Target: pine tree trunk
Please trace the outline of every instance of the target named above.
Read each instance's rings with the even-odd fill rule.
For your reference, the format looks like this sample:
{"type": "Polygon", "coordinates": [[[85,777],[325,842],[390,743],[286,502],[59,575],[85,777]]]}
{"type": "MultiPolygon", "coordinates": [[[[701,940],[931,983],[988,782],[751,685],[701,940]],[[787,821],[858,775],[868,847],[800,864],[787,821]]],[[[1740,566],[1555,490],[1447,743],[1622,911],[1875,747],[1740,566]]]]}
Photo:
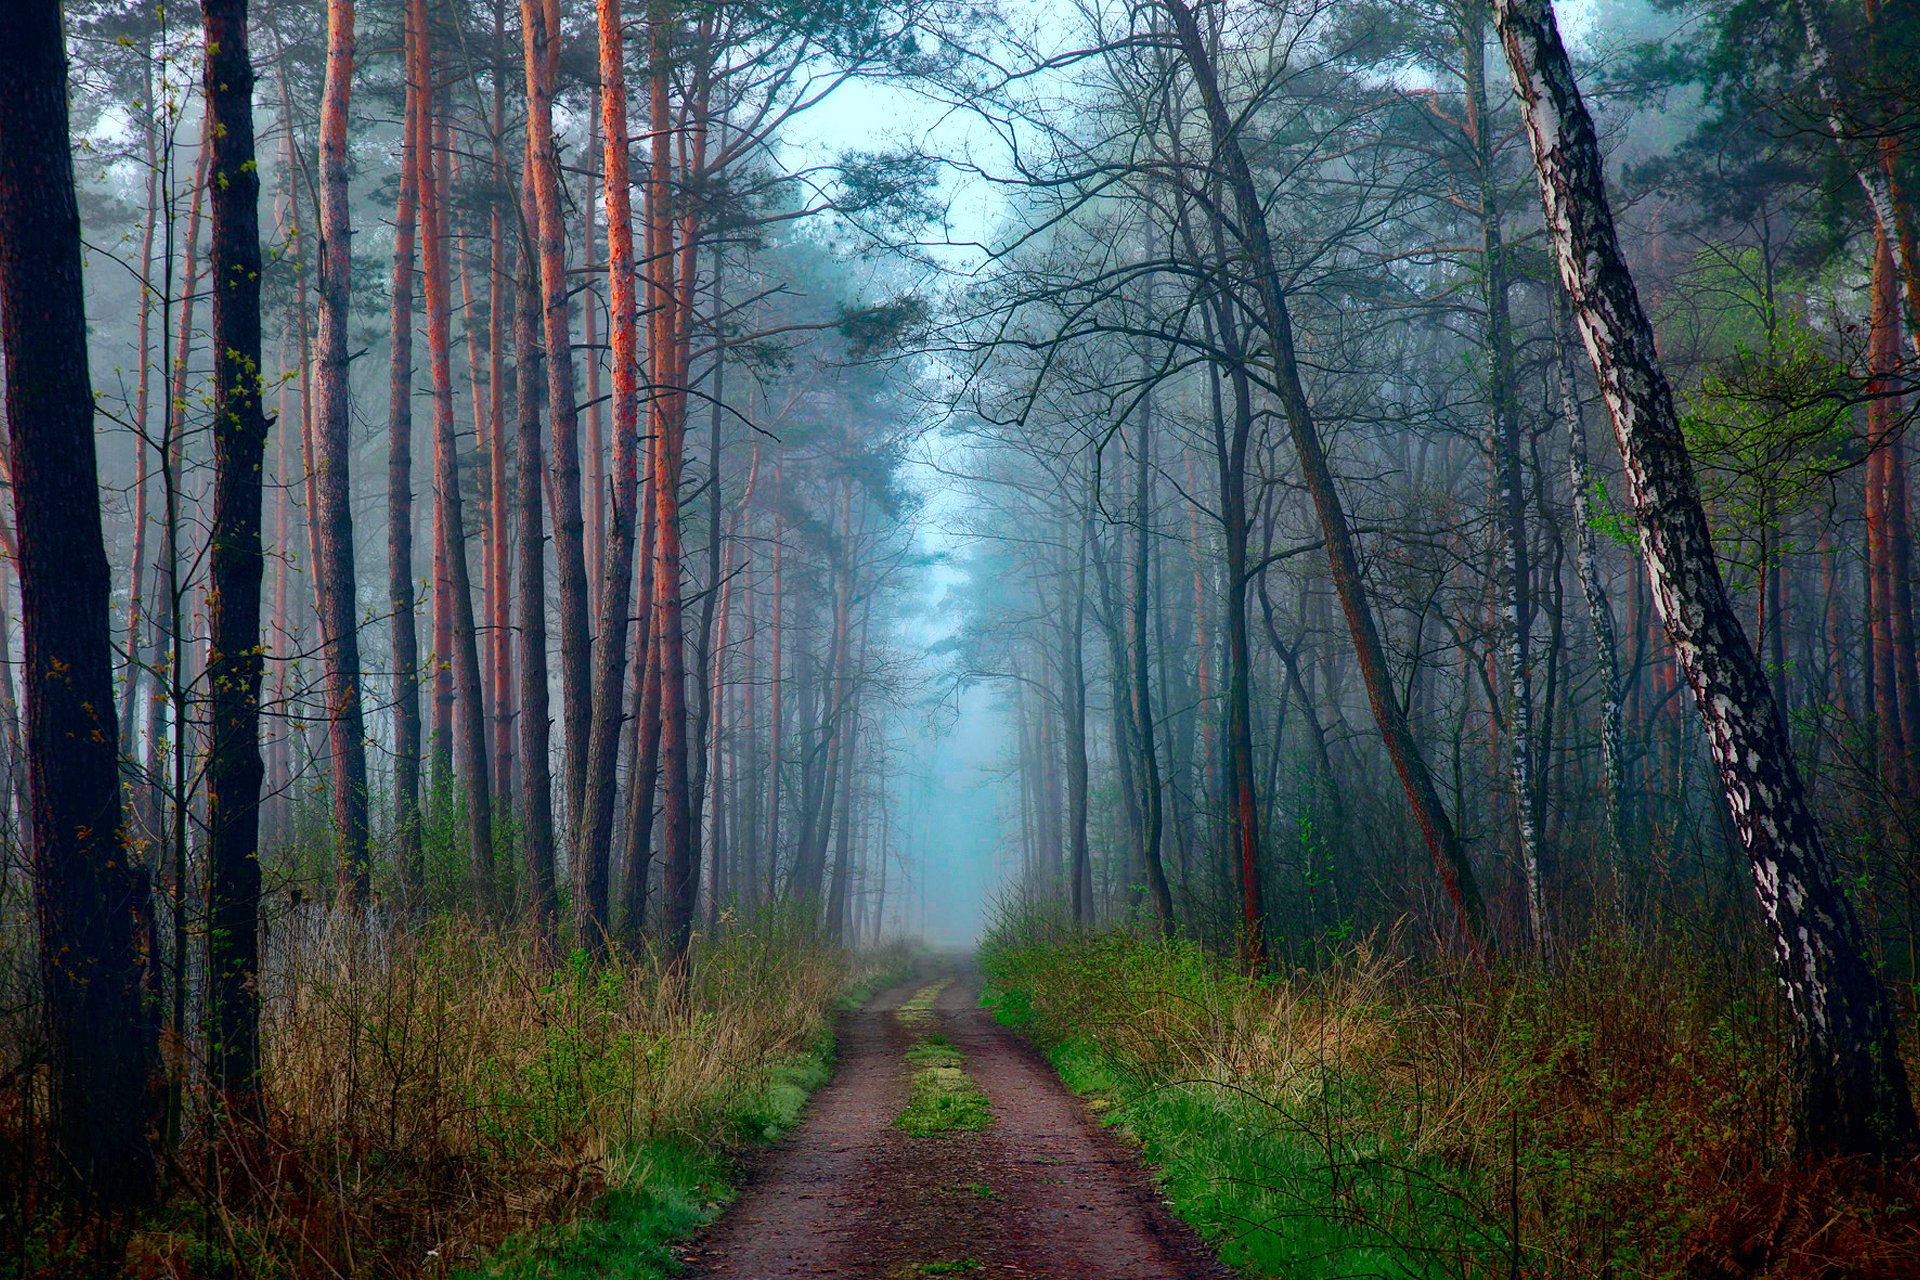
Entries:
{"type": "Polygon", "coordinates": [[[536,257],[530,237],[536,223],[530,163],[522,180],[523,245],[515,285],[514,339],[516,352],[517,448],[515,483],[515,531],[518,548],[515,613],[521,653],[520,768],[521,793],[520,834],[527,909],[531,923],[543,934],[550,928],[557,907],[550,760],[550,731],[540,404],[545,383],[542,379],[536,257]]]}
{"type": "Polygon", "coordinates": [[[1647,318],[1615,235],[1597,135],[1577,88],[1548,0],[1496,0],[1496,21],[1522,104],[1557,262],[1615,426],[1655,600],[1704,721],[1729,808],[1749,859],[1794,1024],[1802,1093],[1796,1117],[1800,1139],[1809,1148],[1847,1152],[1886,1152],[1911,1148],[1919,1133],[1897,1044],[1891,1002],[1867,958],[1866,940],[1814,818],[1770,685],[1726,594],[1673,400],[1647,318]]]}
{"type": "MultiPolygon", "coordinates": [[[[443,620],[451,643],[437,658],[452,669],[453,701],[459,709],[455,737],[459,780],[466,800],[471,891],[476,910],[485,915],[493,908],[492,809],[477,641],[455,428],[450,347],[450,284],[445,215],[435,146],[420,158],[419,197],[424,286],[434,405],[436,507],[441,517],[437,552],[445,561],[443,620]]],[[[428,120],[434,118],[429,87],[421,86],[421,111],[428,120]]],[[[413,0],[423,10],[425,0],[413,0]]]]}
{"type": "Polygon", "coordinates": [[[404,56],[407,78],[403,122],[399,188],[395,207],[389,330],[391,349],[388,408],[389,444],[387,467],[387,601],[391,616],[390,658],[394,725],[394,851],[404,885],[416,895],[424,881],[419,786],[421,721],[419,702],[419,656],[413,559],[412,424],[414,260],[419,162],[422,149],[421,89],[426,81],[424,34],[418,29],[419,8],[410,3],[405,13],[404,56]]]}
{"type": "Polygon", "coordinates": [[[320,201],[318,414],[314,436],[317,508],[312,512],[315,581],[328,696],[328,723],[336,836],[341,842],[336,876],[340,897],[358,907],[365,904],[369,887],[369,825],[362,676],[350,483],[347,325],[350,307],[350,230],[346,154],[348,107],[355,52],[354,0],[328,0],[328,41],[320,123],[320,201]]]}
{"type": "Polygon", "coordinates": [[[1869,350],[1870,396],[1867,409],[1867,449],[1865,512],[1868,570],[1871,580],[1869,638],[1875,675],[1872,708],[1877,745],[1876,758],[1885,795],[1912,797],[1920,777],[1911,755],[1920,745],[1909,737],[1902,696],[1915,683],[1912,669],[1903,669],[1901,638],[1907,639],[1906,657],[1912,657],[1911,601],[1896,553],[1895,525],[1904,519],[1904,493],[1896,497],[1895,466],[1900,459],[1902,414],[1899,396],[1890,394],[1901,365],[1898,286],[1893,253],[1884,230],[1876,229],[1872,282],[1869,350]]]}
{"type": "Polygon", "coordinates": [[[83,290],[81,236],[69,146],[68,67],[58,4],[13,5],[6,56],[0,59],[0,315],[25,644],[26,746],[33,810],[31,845],[51,1133],[70,1196],[83,1206],[132,1207],[151,1196],[156,1167],[149,1131],[149,1099],[158,1075],[155,1009],[145,998],[139,921],[152,912],[148,874],[128,860],[124,846],[109,623],[110,572],[102,536],[83,290]]]}
{"type": "Polygon", "coordinates": [[[259,1040],[259,907],[258,812],[264,768],[259,748],[259,696],[263,667],[260,621],[264,558],[261,540],[262,481],[268,424],[261,401],[260,239],[252,105],[254,78],[249,56],[246,0],[204,0],[207,103],[212,151],[208,171],[214,367],[214,492],[209,544],[209,747],[205,771],[208,802],[207,1065],[209,1079],[227,1116],[255,1126],[264,1122],[259,1040]]]}
{"type": "Polygon", "coordinates": [[[559,41],[557,0],[522,0],[528,111],[528,166],[533,175],[546,355],[549,425],[551,434],[550,471],[553,547],[557,573],[562,706],[561,721],[565,760],[564,789],[566,820],[577,827],[581,823],[591,726],[589,588],[585,569],[578,424],[569,314],[565,218],[552,116],[559,41]]]}
{"type": "Polygon", "coordinates": [[[652,0],[649,7],[649,85],[652,162],[648,194],[649,257],[656,295],[666,303],[649,318],[655,337],[650,373],[658,390],[654,398],[656,541],[653,618],[655,660],[659,663],[663,884],[666,935],[671,955],[682,960],[690,943],[699,875],[692,825],[683,617],[680,489],[686,420],[686,329],[691,316],[692,280],[682,278],[681,254],[675,243],[669,180],[674,171],[669,93],[673,15],[667,0],[652,0]]]}
{"type": "MultiPolygon", "coordinates": [[[[780,826],[783,714],[783,610],[782,569],[784,534],[783,522],[776,511],[771,539],[770,600],[768,674],[769,690],[767,772],[765,791],[766,827],[764,854],[766,861],[765,898],[768,903],[776,902],[779,896],[780,826]]],[[[776,466],[776,487],[784,491],[784,470],[776,466]]]]}
{"type": "Polygon", "coordinates": [[[490,678],[492,684],[494,793],[502,797],[515,795],[513,648],[510,535],[513,520],[508,486],[509,434],[506,422],[505,356],[512,305],[509,301],[511,274],[507,257],[506,218],[517,206],[504,148],[506,84],[505,0],[493,0],[494,40],[491,182],[488,216],[489,242],[488,310],[489,416],[494,426],[488,458],[488,513],[493,532],[489,574],[489,628],[493,639],[490,678]]]}
{"type": "MultiPolygon", "coordinates": [[[[141,658],[146,583],[150,480],[149,450],[152,331],[154,242],[158,222],[160,169],[154,120],[149,116],[142,128],[145,165],[148,171],[139,274],[140,297],[137,313],[137,379],[133,414],[135,469],[126,643],[127,657],[118,720],[128,758],[141,759],[135,707],[143,673],[141,658]]],[[[145,45],[145,100],[153,101],[153,49],[150,37],[145,45]]],[[[165,333],[159,343],[164,360],[165,333]]]]}
{"type": "MultiPolygon", "coordinates": [[[[572,864],[575,943],[599,954],[608,941],[610,867],[620,730],[624,719],[629,612],[633,586],[639,478],[638,385],[638,322],[629,165],[628,113],[621,12],[618,0],[598,0],[600,95],[608,243],[609,321],[614,411],[612,482],[592,670],[591,728],[585,764],[585,809],[576,816],[572,864]]],[[[649,315],[661,301],[650,288],[649,315]]]]}

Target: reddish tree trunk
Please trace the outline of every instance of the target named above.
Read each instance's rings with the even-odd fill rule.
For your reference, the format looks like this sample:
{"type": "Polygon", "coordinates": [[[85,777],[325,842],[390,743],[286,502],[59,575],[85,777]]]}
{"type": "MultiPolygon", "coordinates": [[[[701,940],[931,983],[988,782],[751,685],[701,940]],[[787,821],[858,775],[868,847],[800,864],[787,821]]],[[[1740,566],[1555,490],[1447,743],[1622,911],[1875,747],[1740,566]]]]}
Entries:
{"type": "Polygon", "coordinates": [[[354,0],[329,0],[326,68],[320,120],[320,201],[318,413],[314,435],[315,509],[310,513],[318,610],[328,697],[328,724],[336,837],[341,841],[336,877],[340,896],[357,907],[366,901],[369,884],[368,794],[356,572],[350,490],[347,326],[350,307],[350,230],[346,154],[348,105],[355,53],[354,0]]]}
{"type": "MultiPolygon", "coordinates": [[[[609,319],[614,407],[612,487],[593,665],[592,718],[585,769],[585,810],[577,815],[572,864],[576,941],[597,952],[607,942],[611,850],[620,730],[623,719],[629,611],[633,585],[638,484],[638,322],[630,187],[627,98],[619,0],[599,0],[600,88],[608,242],[609,319]]],[[[649,312],[659,303],[650,290],[649,312]]]]}
{"type": "Polygon", "coordinates": [[[558,0],[522,0],[528,111],[528,165],[533,175],[546,352],[551,449],[549,458],[554,552],[557,572],[566,810],[568,820],[578,826],[582,814],[591,721],[588,582],[585,572],[577,412],[569,319],[564,210],[551,113],[558,58],[558,0]]]}

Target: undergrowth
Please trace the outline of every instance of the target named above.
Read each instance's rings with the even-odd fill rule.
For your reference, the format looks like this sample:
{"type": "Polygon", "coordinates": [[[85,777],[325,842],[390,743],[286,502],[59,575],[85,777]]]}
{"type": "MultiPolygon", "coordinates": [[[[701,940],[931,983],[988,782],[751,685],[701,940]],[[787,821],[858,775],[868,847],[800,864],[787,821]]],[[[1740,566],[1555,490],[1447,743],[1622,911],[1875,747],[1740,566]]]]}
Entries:
{"type": "Polygon", "coordinates": [[[1708,979],[1679,952],[1619,944],[1590,948],[1551,973],[1407,959],[1390,939],[1352,946],[1317,973],[1251,981],[1194,944],[1117,933],[1088,935],[1041,914],[1003,918],[982,951],[999,1017],[1041,1043],[1066,1082],[1140,1145],[1178,1211],[1204,1233],[1232,1266],[1259,1277],[1488,1276],[1914,1277],[1920,1273],[1920,1170],[1790,1159],[1787,1104],[1791,1085],[1770,992],[1733,992],[1708,979]]]}
{"type": "MultiPolygon", "coordinates": [[[[262,981],[262,1037],[268,1116],[266,1138],[239,1164],[204,1159],[193,1115],[162,1206],[133,1227],[125,1255],[127,1275],[194,1278],[443,1277],[482,1265],[489,1276],[662,1275],[669,1240],[703,1221],[727,1197],[733,1152],[790,1128],[831,1062],[831,1015],[837,998],[864,975],[901,967],[897,954],[857,959],[830,945],[799,915],[773,912],[700,941],[683,973],[648,956],[551,957],[534,933],[447,918],[428,925],[385,927],[313,910],[276,924],[262,981]]],[[[19,1276],[64,1275],[55,1255],[20,1261],[19,1276]]]]}

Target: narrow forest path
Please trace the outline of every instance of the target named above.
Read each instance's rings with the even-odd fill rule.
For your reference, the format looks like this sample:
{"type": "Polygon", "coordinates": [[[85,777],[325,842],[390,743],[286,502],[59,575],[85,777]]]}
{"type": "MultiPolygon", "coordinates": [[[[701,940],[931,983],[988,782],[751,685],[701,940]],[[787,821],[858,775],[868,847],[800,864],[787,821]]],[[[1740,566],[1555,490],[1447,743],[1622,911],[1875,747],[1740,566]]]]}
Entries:
{"type": "Polygon", "coordinates": [[[942,1275],[1000,1278],[1222,1280],[1229,1275],[1189,1228],[1172,1217],[1138,1159],[1067,1091],[1041,1056],[978,1007],[979,975],[956,960],[886,991],[842,1020],[837,1076],[815,1098],[804,1125],[761,1161],[736,1205],[685,1253],[695,1275],[716,1280],[781,1280],[806,1277],[900,1280],[942,1275]],[[898,1125],[933,1055],[950,1064],[957,1049],[966,1075],[986,1098],[992,1119],[981,1129],[916,1134],[898,1125]]]}

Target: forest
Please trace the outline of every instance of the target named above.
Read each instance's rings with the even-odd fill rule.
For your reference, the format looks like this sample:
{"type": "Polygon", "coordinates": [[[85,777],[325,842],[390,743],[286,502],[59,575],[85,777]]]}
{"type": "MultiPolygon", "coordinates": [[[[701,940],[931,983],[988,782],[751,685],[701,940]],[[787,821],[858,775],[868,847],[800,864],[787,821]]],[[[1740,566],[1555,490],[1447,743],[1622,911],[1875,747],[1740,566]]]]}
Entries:
{"type": "Polygon", "coordinates": [[[1908,433],[1920,385],[1920,4],[1901,0],[527,0],[0,0],[0,1275],[198,1280],[647,1277],[1908,1277],[1920,1270],[1920,674],[1908,433]]]}

